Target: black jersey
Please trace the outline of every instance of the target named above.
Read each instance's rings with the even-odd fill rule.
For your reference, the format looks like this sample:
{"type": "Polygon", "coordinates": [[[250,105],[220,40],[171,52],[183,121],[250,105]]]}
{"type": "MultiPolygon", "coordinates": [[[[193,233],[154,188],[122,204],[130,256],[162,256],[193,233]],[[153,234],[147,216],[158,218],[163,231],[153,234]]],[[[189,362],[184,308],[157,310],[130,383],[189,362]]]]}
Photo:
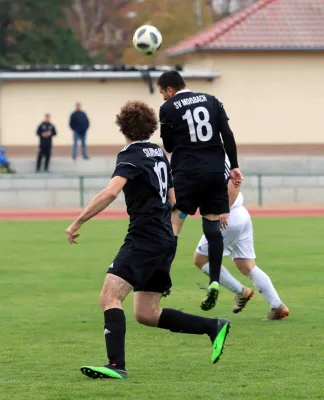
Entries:
{"type": "Polygon", "coordinates": [[[160,108],[161,136],[167,151],[172,153],[171,161],[172,173],[190,174],[203,175],[207,173],[213,173],[224,172],[224,167],[225,153],[219,129],[223,120],[229,120],[222,104],[213,96],[201,93],[197,93],[187,90],[183,90],[178,92],[174,97],[166,101],[160,108]]]}
{"type": "Polygon", "coordinates": [[[127,178],[127,182],[123,189],[128,213],[130,217],[130,222],[128,231],[130,240],[137,240],[135,245],[145,244],[145,242],[157,242],[163,240],[175,241],[172,229],[171,220],[171,207],[168,201],[168,191],[172,184],[171,170],[168,160],[163,151],[159,146],[148,141],[138,141],[126,146],[118,155],[115,170],[112,177],[119,176],[127,178]]]}
{"type": "Polygon", "coordinates": [[[38,126],[36,134],[40,137],[40,148],[51,148],[52,146],[52,137],[56,135],[56,130],[54,125],[48,122],[43,122],[38,126]],[[51,136],[47,137],[42,137],[42,134],[47,131],[51,131],[51,136]]]}

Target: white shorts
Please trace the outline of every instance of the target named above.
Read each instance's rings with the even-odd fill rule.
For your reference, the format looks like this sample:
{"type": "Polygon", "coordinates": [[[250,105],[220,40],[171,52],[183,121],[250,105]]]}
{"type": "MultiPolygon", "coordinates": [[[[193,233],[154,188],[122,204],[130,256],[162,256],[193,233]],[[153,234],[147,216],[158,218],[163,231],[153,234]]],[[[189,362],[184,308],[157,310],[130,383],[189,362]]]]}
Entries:
{"type": "MultiPolygon", "coordinates": [[[[228,227],[222,231],[224,246],[223,256],[231,255],[233,261],[235,258],[251,259],[255,259],[256,257],[254,249],[253,228],[250,215],[246,208],[242,205],[231,210],[228,220],[228,227]]],[[[203,235],[197,247],[196,252],[203,255],[208,256],[208,243],[205,236],[203,235]]]]}

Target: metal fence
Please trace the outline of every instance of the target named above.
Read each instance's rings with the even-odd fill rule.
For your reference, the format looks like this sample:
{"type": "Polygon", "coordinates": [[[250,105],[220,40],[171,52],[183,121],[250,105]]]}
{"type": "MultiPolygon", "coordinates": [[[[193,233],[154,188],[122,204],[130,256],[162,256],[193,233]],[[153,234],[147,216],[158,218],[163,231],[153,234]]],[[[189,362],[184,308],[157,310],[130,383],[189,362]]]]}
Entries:
{"type": "MultiPolygon", "coordinates": [[[[107,185],[110,179],[109,175],[86,175],[36,174],[0,175],[0,207],[17,207],[14,203],[17,196],[21,197],[22,201],[26,202],[29,195],[30,199],[31,208],[36,201],[35,191],[40,198],[48,197],[48,207],[65,206],[77,206],[84,207],[93,195],[107,185]]],[[[304,174],[300,173],[296,174],[245,174],[242,190],[247,204],[252,203],[260,206],[270,203],[284,203],[288,204],[295,203],[324,203],[324,171],[323,174],[304,174]]]]}

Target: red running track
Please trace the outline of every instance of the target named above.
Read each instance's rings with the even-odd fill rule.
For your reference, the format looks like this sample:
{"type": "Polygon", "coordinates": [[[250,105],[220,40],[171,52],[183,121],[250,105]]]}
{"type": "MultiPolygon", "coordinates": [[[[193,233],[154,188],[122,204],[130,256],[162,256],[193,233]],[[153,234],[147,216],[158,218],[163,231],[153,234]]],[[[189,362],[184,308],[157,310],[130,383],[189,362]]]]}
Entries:
{"type": "MultiPolygon", "coordinates": [[[[53,210],[0,210],[0,220],[74,220],[79,214],[78,210],[75,211],[71,210],[67,211],[53,210]]],[[[288,217],[317,216],[324,216],[324,208],[318,209],[255,209],[251,208],[249,211],[252,217],[288,217]]],[[[98,219],[120,219],[129,218],[125,210],[110,210],[109,211],[105,211],[96,217],[98,219]]],[[[200,217],[197,213],[195,217],[200,217]]]]}

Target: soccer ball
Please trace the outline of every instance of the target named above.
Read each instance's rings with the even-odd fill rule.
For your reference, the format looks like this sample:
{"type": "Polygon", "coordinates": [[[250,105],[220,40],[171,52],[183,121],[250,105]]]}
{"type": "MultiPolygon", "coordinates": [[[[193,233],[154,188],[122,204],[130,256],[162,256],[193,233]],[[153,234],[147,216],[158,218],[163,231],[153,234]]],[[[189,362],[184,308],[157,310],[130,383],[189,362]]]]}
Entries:
{"type": "Polygon", "coordinates": [[[143,25],[136,30],[133,37],[133,43],[137,51],[143,53],[147,55],[152,55],[157,52],[160,48],[162,44],[162,36],[160,32],[156,27],[149,25],[143,25]]]}

